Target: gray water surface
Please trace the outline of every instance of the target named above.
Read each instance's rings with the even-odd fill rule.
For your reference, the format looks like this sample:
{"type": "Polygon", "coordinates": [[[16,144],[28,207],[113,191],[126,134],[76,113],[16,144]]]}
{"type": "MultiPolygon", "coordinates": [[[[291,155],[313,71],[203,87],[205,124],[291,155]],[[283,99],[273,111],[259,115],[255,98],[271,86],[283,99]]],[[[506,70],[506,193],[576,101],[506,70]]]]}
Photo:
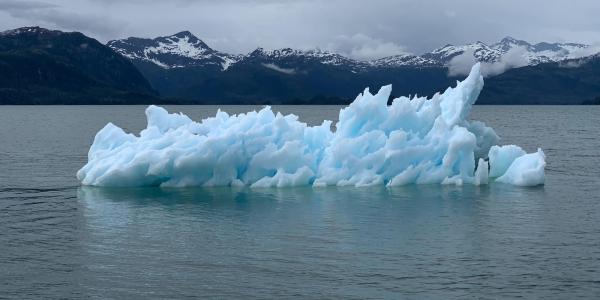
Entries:
{"type": "MultiPolygon", "coordinates": [[[[525,189],[501,184],[480,187],[427,185],[392,188],[295,188],[275,189],[215,188],[162,189],[158,188],[114,189],[80,187],[74,174],[86,161],[87,151],[96,132],[109,121],[136,133],[145,126],[144,106],[0,106],[0,298],[139,299],[164,299],[168,298],[353,299],[382,298],[390,299],[539,298],[560,299],[600,297],[600,138],[598,131],[600,107],[529,106],[476,106],[472,118],[491,124],[505,144],[516,143],[531,152],[542,146],[547,156],[546,186],[525,189]]],[[[296,114],[309,124],[319,124],[325,119],[337,119],[338,106],[280,106],[273,109],[296,114]]],[[[217,106],[172,106],[169,111],[183,111],[195,120],[215,114],[217,106]]],[[[244,112],[257,107],[228,106],[220,108],[231,113],[244,112]]]]}

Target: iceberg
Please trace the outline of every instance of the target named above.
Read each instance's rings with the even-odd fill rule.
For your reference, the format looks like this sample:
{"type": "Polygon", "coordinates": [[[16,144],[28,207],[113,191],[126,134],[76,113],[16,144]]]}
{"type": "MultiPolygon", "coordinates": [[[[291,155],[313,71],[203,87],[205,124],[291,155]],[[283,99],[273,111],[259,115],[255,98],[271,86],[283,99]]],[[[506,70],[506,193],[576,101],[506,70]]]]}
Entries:
{"type": "Polygon", "coordinates": [[[503,175],[508,169],[514,161],[517,158],[526,154],[527,153],[518,146],[513,145],[498,146],[496,145],[491,147],[488,156],[491,163],[491,167],[489,172],[489,176],[494,177],[499,177],[503,175]]]}
{"type": "Polygon", "coordinates": [[[538,149],[536,153],[525,154],[516,158],[510,165],[504,174],[495,180],[499,182],[522,186],[532,186],[544,184],[545,178],[545,174],[544,170],[546,165],[545,156],[542,150],[538,149]]]}
{"type": "Polygon", "coordinates": [[[147,125],[137,136],[109,123],[97,133],[89,150],[87,163],[76,174],[83,185],[120,187],[145,186],[177,187],[196,186],[249,186],[255,188],[298,186],[353,186],[425,184],[486,184],[493,178],[500,182],[518,185],[536,185],[544,183],[545,157],[540,149],[537,153],[527,154],[516,146],[498,147],[499,138],[493,130],[482,122],[468,120],[468,116],[484,84],[478,63],[465,80],[428,99],[424,97],[398,97],[388,104],[392,86],[384,86],[374,95],[367,88],[348,106],[340,110],[338,122],[332,127],[332,122],[326,120],[319,126],[310,126],[300,121],[297,116],[275,113],[267,106],[260,110],[232,116],[219,110],[215,116],[196,122],[183,114],[171,114],[161,107],[151,105],[146,109],[147,125]]]}

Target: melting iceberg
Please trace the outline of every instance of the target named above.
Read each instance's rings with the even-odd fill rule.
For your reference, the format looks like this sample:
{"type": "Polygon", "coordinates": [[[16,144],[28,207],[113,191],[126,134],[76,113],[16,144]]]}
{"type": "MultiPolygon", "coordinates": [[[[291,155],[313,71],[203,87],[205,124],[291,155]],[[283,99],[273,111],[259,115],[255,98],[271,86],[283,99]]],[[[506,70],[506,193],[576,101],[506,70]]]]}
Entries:
{"type": "Polygon", "coordinates": [[[544,183],[545,157],[540,149],[537,153],[527,154],[517,146],[495,147],[499,140],[494,130],[480,122],[468,120],[469,112],[484,85],[479,65],[475,65],[465,80],[430,99],[399,97],[387,106],[392,86],[383,86],[375,96],[367,89],[347,107],[341,110],[333,132],[330,121],[325,121],[319,126],[309,126],[299,121],[297,116],[275,113],[269,108],[232,116],[219,110],[214,117],[197,122],[182,114],[170,114],[163,108],[151,105],[146,109],[147,127],[135,136],[110,123],[97,133],[88,155],[88,163],[78,171],[77,177],[84,185],[105,186],[154,186],[173,187],[196,186],[240,186],[263,187],[351,185],[352,186],[424,184],[486,184],[490,179],[517,185],[536,185],[544,183]]]}

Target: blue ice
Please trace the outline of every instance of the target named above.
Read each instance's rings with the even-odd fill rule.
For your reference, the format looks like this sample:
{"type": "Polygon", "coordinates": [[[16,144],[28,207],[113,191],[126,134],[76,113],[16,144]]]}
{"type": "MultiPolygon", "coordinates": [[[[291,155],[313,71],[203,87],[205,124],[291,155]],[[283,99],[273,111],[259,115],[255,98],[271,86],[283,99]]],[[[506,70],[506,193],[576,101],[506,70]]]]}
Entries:
{"type": "Polygon", "coordinates": [[[232,116],[219,110],[215,116],[196,122],[183,114],[170,114],[159,106],[150,106],[146,109],[147,127],[136,136],[110,123],[97,133],[88,154],[88,162],[76,174],[83,185],[104,186],[160,186],[165,187],[220,186],[280,187],[309,185],[316,186],[353,186],[425,184],[486,184],[490,181],[529,186],[544,184],[545,156],[541,150],[535,153],[527,154],[517,146],[496,146],[500,140],[493,129],[481,122],[468,120],[471,109],[484,85],[478,63],[465,80],[428,99],[424,97],[402,97],[394,99],[391,105],[387,105],[392,86],[384,86],[374,95],[367,89],[348,106],[340,110],[338,121],[331,130],[332,121],[324,121],[320,126],[311,126],[299,121],[298,116],[275,113],[267,106],[260,110],[232,116]]]}

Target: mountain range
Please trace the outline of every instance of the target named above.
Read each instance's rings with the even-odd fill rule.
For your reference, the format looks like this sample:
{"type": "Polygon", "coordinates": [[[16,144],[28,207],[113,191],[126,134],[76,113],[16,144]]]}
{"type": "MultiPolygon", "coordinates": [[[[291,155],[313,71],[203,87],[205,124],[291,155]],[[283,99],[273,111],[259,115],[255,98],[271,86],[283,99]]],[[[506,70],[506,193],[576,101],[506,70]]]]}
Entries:
{"type": "Polygon", "coordinates": [[[352,60],[341,55],[317,49],[304,51],[286,48],[267,51],[262,48],[258,48],[246,55],[235,55],[216,51],[188,31],[183,31],[176,34],[152,39],[130,38],[110,41],[107,45],[117,52],[135,61],[144,61],[153,63],[165,69],[196,66],[213,67],[219,67],[224,72],[231,66],[260,56],[264,59],[274,62],[285,59],[311,60],[326,65],[344,65],[357,71],[374,67],[436,67],[448,65],[452,59],[467,52],[471,52],[478,61],[490,63],[500,61],[504,55],[519,48],[522,57],[526,60],[528,65],[535,65],[540,63],[555,62],[576,57],[590,45],[571,43],[541,43],[533,44],[507,36],[497,43],[489,45],[482,42],[456,46],[452,45],[446,45],[421,55],[401,54],[368,61],[352,60]]]}
{"type": "Polygon", "coordinates": [[[544,42],[535,44],[531,44],[525,41],[515,39],[511,37],[505,37],[499,42],[489,45],[479,41],[474,43],[460,46],[447,45],[422,55],[424,58],[433,60],[445,65],[449,64],[453,58],[467,52],[472,52],[475,59],[481,62],[491,63],[500,61],[506,55],[512,51],[518,51],[518,55],[525,60],[527,65],[533,65],[550,62],[555,62],[580,56],[590,45],[571,43],[548,43],[544,42]]]}
{"type": "Polygon", "coordinates": [[[490,45],[480,42],[460,46],[447,45],[421,55],[403,54],[367,61],[356,60],[324,50],[300,50],[288,48],[269,50],[258,48],[246,54],[229,54],[214,49],[188,31],[151,39],[134,37],[111,41],[104,45],[79,33],[69,33],[34,27],[26,27],[0,33],[0,103],[172,103],[227,104],[346,104],[367,86],[374,88],[387,84],[393,84],[393,96],[420,94],[429,96],[441,91],[461,78],[461,74],[450,75],[449,70],[460,56],[468,56],[485,64],[493,64],[518,57],[521,63],[501,74],[489,77],[479,102],[485,104],[577,104],[592,101],[600,95],[600,75],[600,58],[596,55],[581,57],[592,49],[587,45],[571,43],[540,43],[534,44],[508,37],[490,45]]]}

